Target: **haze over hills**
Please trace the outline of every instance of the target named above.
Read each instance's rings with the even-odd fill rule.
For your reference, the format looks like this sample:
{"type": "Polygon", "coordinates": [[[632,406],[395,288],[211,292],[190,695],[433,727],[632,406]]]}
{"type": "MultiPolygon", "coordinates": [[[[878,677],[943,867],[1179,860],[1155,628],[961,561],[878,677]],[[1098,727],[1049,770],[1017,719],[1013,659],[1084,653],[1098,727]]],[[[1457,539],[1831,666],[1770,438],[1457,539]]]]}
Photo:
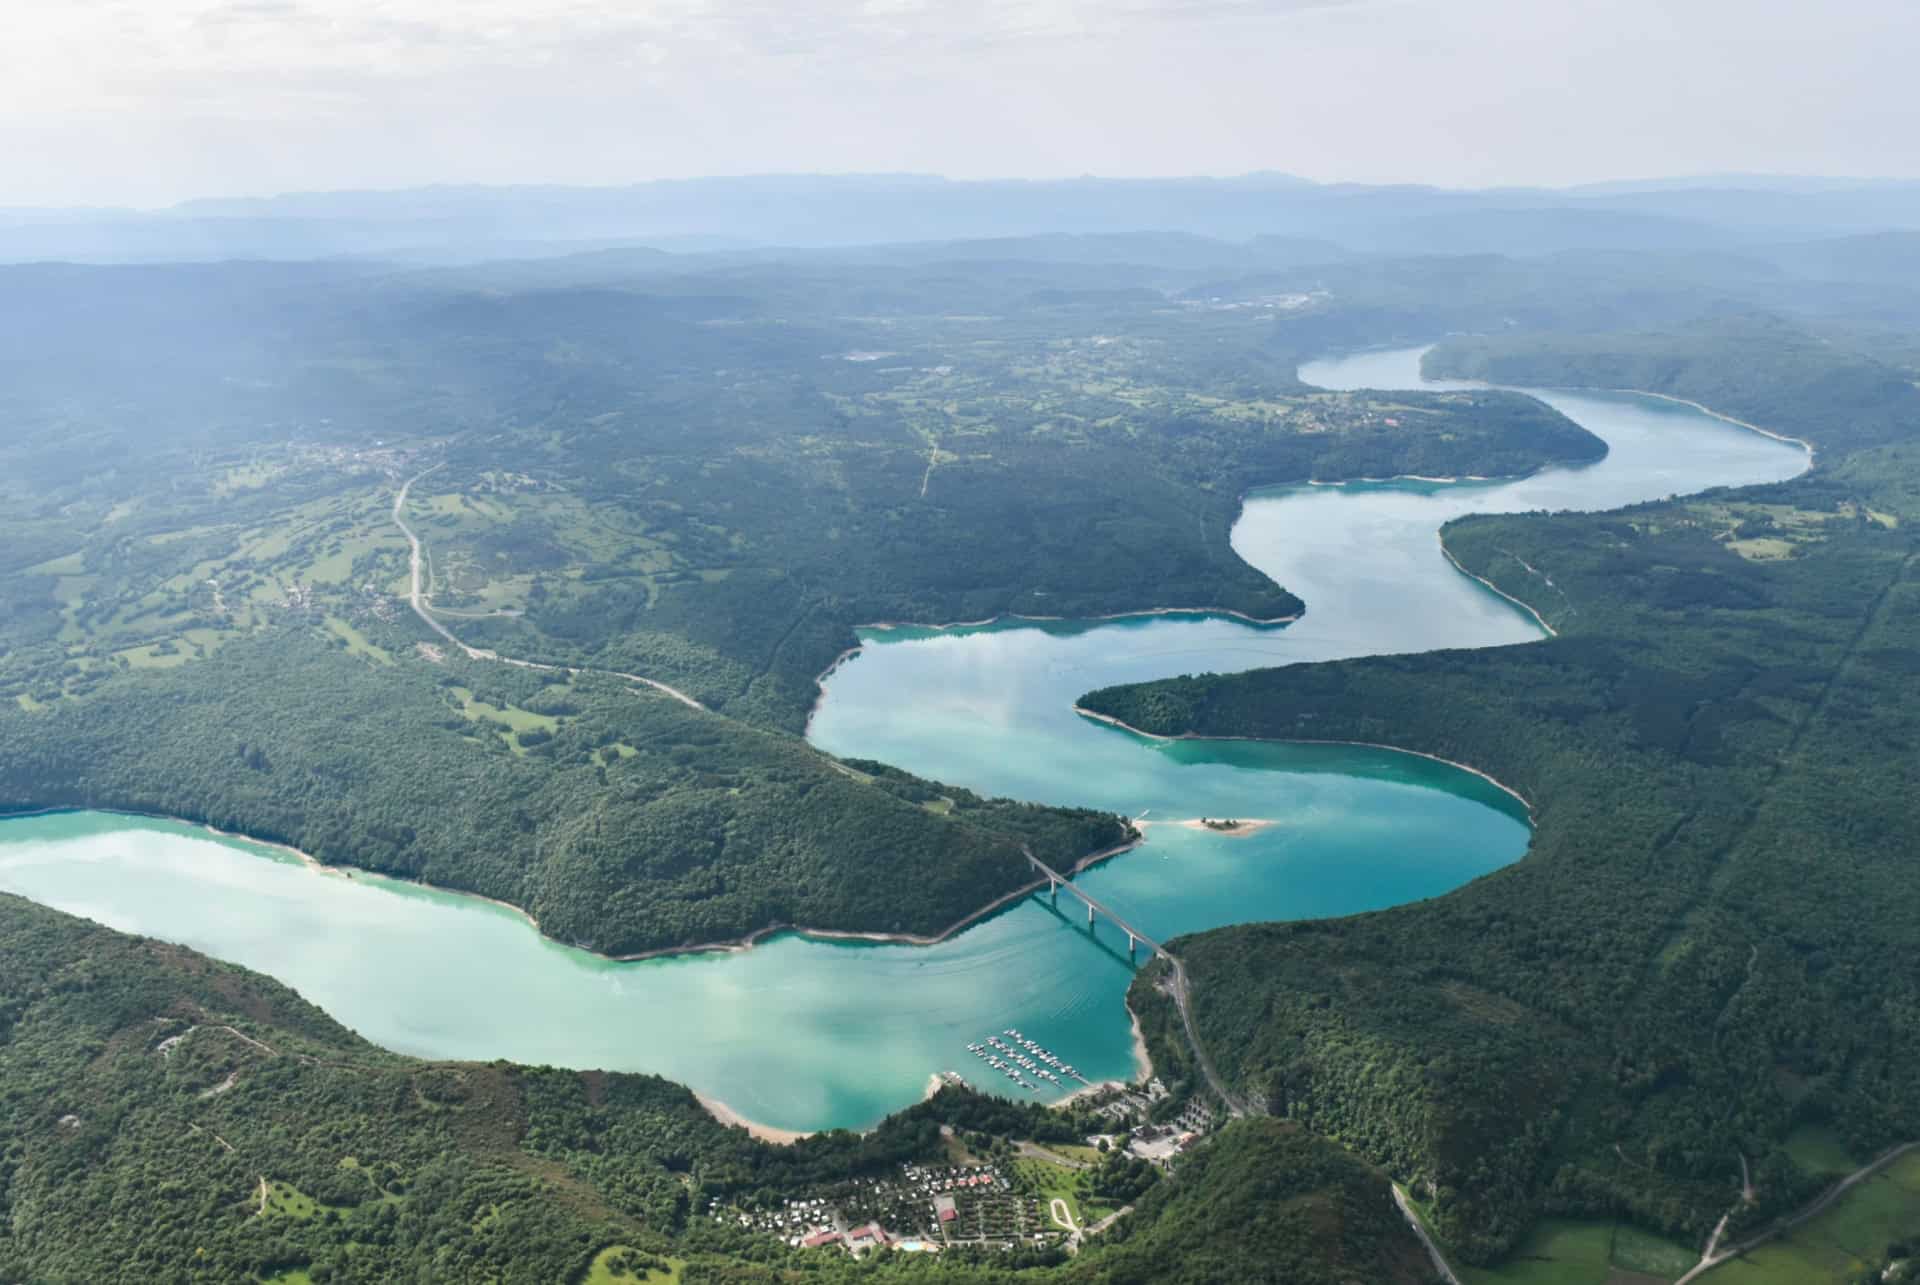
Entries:
{"type": "Polygon", "coordinates": [[[195,200],[164,209],[16,209],[0,211],[0,261],[59,259],[108,261],[363,256],[500,259],[630,244],[703,252],[768,246],[820,247],[1159,230],[1238,242],[1265,236],[1324,241],[1353,251],[1407,254],[1494,252],[1541,255],[1569,249],[1696,250],[1797,241],[1920,227],[1920,182],[1732,176],[1567,188],[1446,189],[1411,185],[1319,184],[1284,174],[1258,173],[1226,178],[959,181],[917,174],[766,175],[652,182],[620,186],[450,186],[195,200]]]}

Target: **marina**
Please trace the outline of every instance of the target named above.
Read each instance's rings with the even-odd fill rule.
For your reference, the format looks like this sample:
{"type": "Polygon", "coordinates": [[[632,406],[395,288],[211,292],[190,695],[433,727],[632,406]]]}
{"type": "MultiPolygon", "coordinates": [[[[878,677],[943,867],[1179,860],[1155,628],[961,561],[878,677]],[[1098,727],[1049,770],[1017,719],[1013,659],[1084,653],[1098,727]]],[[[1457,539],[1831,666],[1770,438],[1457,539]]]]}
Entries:
{"type": "Polygon", "coordinates": [[[1074,1066],[1065,1062],[1050,1050],[1011,1027],[967,1045],[968,1051],[1021,1088],[1034,1092],[1063,1088],[1067,1081],[1076,1081],[1083,1086],[1091,1084],[1074,1066]],[[1028,1082],[1027,1075],[1045,1084],[1028,1082]]]}

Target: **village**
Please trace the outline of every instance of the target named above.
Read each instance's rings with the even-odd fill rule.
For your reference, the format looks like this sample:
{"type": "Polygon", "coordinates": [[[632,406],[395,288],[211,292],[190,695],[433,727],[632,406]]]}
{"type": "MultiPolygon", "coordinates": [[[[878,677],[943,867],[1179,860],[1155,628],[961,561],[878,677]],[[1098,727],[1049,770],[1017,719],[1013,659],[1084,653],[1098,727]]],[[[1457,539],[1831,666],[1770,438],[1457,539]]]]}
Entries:
{"type": "MultiPolygon", "coordinates": [[[[940,1166],[905,1164],[886,1177],[857,1179],[789,1200],[780,1208],[756,1213],[731,1213],[741,1226],[783,1238],[789,1245],[807,1248],[838,1247],[858,1256],[878,1247],[907,1252],[930,1252],[965,1244],[1007,1248],[1023,1243],[1043,1243],[1066,1236],[1070,1229],[1050,1224],[1037,1195],[1016,1191],[1016,1177],[1001,1165],[989,1162],[940,1166]]],[[[716,1212],[714,1219],[719,1222],[730,1215],[716,1212]]]]}
{"type": "MultiPolygon", "coordinates": [[[[1216,1125],[1213,1113],[1199,1100],[1188,1101],[1169,1119],[1171,1093],[1157,1077],[1140,1086],[1107,1085],[1077,1102],[1077,1118],[1105,1127],[1072,1144],[964,1136],[943,1125],[949,1164],[905,1163],[885,1176],[859,1178],[788,1197],[778,1207],[748,1210],[731,1207],[711,1211],[711,1219],[782,1239],[791,1247],[841,1250],[859,1258],[877,1250],[931,1254],[964,1246],[987,1250],[1051,1247],[1077,1253],[1083,1238],[1094,1236],[1131,1211],[1131,1194],[1151,1186],[1216,1125]]],[[[948,1072],[942,1080],[965,1083],[948,1072]]]]}

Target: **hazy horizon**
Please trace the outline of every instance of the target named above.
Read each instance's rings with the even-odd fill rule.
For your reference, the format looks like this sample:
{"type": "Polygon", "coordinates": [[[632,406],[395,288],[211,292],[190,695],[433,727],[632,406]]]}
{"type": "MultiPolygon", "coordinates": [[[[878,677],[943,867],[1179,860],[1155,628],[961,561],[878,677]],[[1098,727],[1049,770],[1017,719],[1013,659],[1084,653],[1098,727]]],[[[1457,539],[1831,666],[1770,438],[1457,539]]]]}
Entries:
{"type": "Polygon", "coordinates": [[[1559,184],[1459,184],[1328,179],[1277,170],[1119,175],[1100,173],[962,176],[932,171],[789,170],[697,173],[670,177],[568,181],[515,180],[485,181],[421,181],[416,183],[323,186],[250,191],[208,190],[157,203],[0,204],[0,215],[53,213],[160,214],[193,207],[355,196],[393,196],[411,193],[508,192],[549,190],[616,192],[655,185],[802,180],[894,180],[957,185],[1061,185],[1077,183],[1179,184],[1216,182],[1225,185],[1267,179],[1325,188],[1429,190],[1440,194],[1487,195],[1540,193],[1573,196],[1702,189],[1763,190],[1795,194],[1920,184],[1920,176],[1790,172],[1678,172],[1670,174],[1602,176],[1559,184]]]}
{"type": "Polygon", "coordinates": [[[13,23],[14,73],[0,92],[0,145],[14,161],[0,181],[0,207],[167,206],[187,199],[442,185],[622,185],[720,174],[933,172],[959,179],[1298,174],[1316,181],[1522,187],[1733,172],[1920,177],[1920,102],[1906,84],[1920,18],[1895,0],[1862,0],[1824,10],[1815,25],[1789,0],[1625,0],[1605,11],[1572,12],[1511,0],[1058,0],[935,5],[928,0],[663,0],[640,11],[599,0],[160,0],[38,9],[13,23]]]}

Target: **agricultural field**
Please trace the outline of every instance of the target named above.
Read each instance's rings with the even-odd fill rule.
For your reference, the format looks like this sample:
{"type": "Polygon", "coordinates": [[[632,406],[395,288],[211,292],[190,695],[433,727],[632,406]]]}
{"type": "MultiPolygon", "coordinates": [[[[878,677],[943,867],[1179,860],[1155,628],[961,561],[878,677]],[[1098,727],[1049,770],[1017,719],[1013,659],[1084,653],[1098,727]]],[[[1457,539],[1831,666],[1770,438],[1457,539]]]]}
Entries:
{"type": "Polygon", "coordinates": [[[0,693],[28,710],[84,696],[115,672],[170,669],[208,659],[230,642],[279,627],[321,628],[349,653],[386,665],[393,657],[366,639],[365,628],[400,611],[406,580],[405,542],[390,520],[396,473],[409,461],[405,452],[286,447],[274,462],[227,468],[200,460],[179,461],[183,475],[167,478],[167,490],[113,505],[96,526],[75,525],[68,538],[81,547],[0,578],[9,587],[11,611],[0,614],[0,693]]]}
{"type": "Polygon", "coordinates": [[[1628,523],[1643,534],[1654,535],[1697,527],[1730,550],[1750,562],[1767,562],[1806,555],[1810,548],[1849,528],[1870,524],[1889,531],[1899,527],[1899,519],[1892,514],[1855,501],[1838,500],[1825,509],[1774,503],[1724,500],[1686,504],[1676,511],[1686,516],[1677,523],[1668,518],[1641,522],[1630,518],[1628,523]]]}
{"type": "Polygon", "coordinates": [[[1890,1245],[1920,1241],[1920,1153],[1910,1153],[1887,1169],[1857,1185],[1830,1209],[1782,1236],[1715,1270],[1707,1279],[1713,1285],[1798,1285],[1813,1281],[1844,1281],[1878,1267],[1886,1258],[1890,1245]]]}
{"type": "Polygon", "coordinates": [[[1810,1172],[1840,1175],[1852,1171],[1862,1163],[1847,1146],[1842,1138],[1829,1128],[1815,1125],[1804,1125],[1794,1131],[1784,1143],[1784,1148],[1792,1159],[1810,1172]]]}
{"type": "Polygon", "coordinates": [[[1545,1219],[1536,1225],[1508,1257],[1495,1268],[1458,1267],[1464,1285],[1653,1285],[1674,1279],[1697,1263],[1699,1255],[1676,1243],[1626,1225],[1606,1220],[1545,1219]]]}

